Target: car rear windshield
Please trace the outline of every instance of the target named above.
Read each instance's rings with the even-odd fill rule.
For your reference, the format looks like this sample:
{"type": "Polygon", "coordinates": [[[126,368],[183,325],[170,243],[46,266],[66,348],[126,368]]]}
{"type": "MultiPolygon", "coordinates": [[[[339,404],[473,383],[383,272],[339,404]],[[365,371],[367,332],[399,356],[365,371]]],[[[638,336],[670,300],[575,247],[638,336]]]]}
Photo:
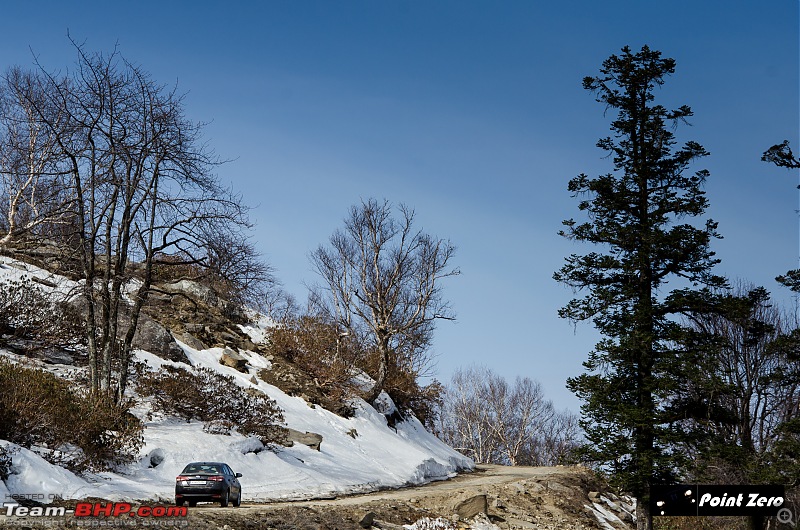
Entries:
{"type": "Polygon", "coordinates": [[[220,474],[221,470],[219,466],[215,465],[205,464],[190,464],[183,470],[182,474],[220,474]]]}

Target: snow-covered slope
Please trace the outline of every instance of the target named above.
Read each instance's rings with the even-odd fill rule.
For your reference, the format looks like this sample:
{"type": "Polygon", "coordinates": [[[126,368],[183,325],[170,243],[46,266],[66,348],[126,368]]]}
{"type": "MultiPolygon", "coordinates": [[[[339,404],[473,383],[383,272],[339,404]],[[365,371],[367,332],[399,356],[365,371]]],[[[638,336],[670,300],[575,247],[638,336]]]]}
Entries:
{"type": "MultiPolygon", "coordinates": [[[[355,417],[345,419],[318,407],[312,407],[300,398],[288,396],[278,388],[252,377],[260,369],[270,367],[269,361],[255,352],[243,352],[252,373],[245,374],[219,364],[222,348],[196,350],[179,342],[192,365],[210,368],[233,377],[240,386],[260,389],[275,400],[284,413],[287,427],[323,435],[320,452],[299,444],[273,451],[264,448],[258,440],[234,433],[229,436],[204,433],[200,422],[186,422],[178,418],[157,416],[145,421],[144,444],[138,461],[114,473],[109,472],[79,477],[64,469],[51,465],[33,452],[0,440],[0,445],[14,453],[11,474],[4,484],[0,480],[0,497],[10,494],[42,494],[44,499],[58,497],[75,499],[97,497],[113,500],[133,499],[172,500],[175,477],[188,462],[204,460],[223,461],[244,476],[240,479],[245,500],[298,499],[368,491],[447,478],[460,470],[473,469],[473,462],[445,445],[425,430],[415,418],[389,428],[385,417],[359,398],[354,401],[355,417]]],[[[0,281],[32,275],[56,284],[62,293],[74,284],[35,267],[0,258],[0,281]]],[[[136,357],[156,369],[163,364],[182,365],[139,350],[136,357]]],[[[142,405],[140,416],[145,419],[147,407],[142,405]]],[[[17,357],[1,349],[0,356],[17,357]]],[[[56,371],[67,367],[49,366],[56,371]]],[[[392,406],[386,395],[385,402],[392,406]]]]}

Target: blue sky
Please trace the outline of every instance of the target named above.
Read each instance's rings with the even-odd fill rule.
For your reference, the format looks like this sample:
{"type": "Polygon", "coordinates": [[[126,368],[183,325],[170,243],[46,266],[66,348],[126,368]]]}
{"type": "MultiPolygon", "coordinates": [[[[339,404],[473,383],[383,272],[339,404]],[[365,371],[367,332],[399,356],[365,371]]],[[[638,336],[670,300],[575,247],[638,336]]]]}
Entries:
{"type": "Polygon", "coordinates": [[[37,2],[3,6],[4,30],[0,35],[0,66],[33,65],[33,52],[47,69],[67,69],[76,56],[66,37],[67,31],[90,50],[109,51],[116,43],[124,56],[152,73],[155,79],[186,91],[186,110],[194,120],[208,122],[205,138],[221,157],[232,161],[219,169],[220,180],[236,188],[254,209],[255,240],[289,291],[304,300],[306,283],[314,282],[307,255],[339,226],[349,206],[368,196],[406,203],[416,208],[419,227],[456,243],[461,274],[444,288],[458,315],[457,323],[440,325],[435,342],[439,378],[446,381],[459,365],[484,364],[510,379],[517,375],[538,379],[558,406],[577,410],[579,401],[564,388],[565,378],[582,373],[581,363],[597,338],[589,324],[574,327],[555,315],[573,294],[550,279],[567,254],[590,250],[557,237],[561,220],[577,215],[577,203],[566,190],[567,181],[580,172],[595,175],[611,171],[611,163],[594,144],[607,133],[611,116],[581,86],[582,77],[596,74],[603,60],[626,44],[637,50],[645,43],[677,61],[677,72],[657,94],[664,106],[690,105],[695,113],[691,126],[678,129],[678,138],[700,141],[711,153],[696,169],[709,168],[710,213],[724,238],[713,246],[723,261],[717,272],[766,286],[787,303],[791,299],[772,279],[798,263],[797,175],[762,164],[760,154],[771,145],[788,138],[798,149],[798,1],[780,0],[763,3],[728,1],[492,2],[488,1],[162,2],[37,2]]]}

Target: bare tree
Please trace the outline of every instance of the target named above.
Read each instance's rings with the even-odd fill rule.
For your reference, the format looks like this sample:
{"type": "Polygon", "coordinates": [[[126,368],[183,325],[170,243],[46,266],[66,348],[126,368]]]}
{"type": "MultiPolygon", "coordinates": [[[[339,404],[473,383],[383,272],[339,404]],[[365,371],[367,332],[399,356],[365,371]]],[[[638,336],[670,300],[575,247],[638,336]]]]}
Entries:
{"type": "Polygon", "coordinates": [[[445,392],[436,432],[444,441],[478,462],[511,465],[553,465],[567,462],[573,455],[579,441],[579,432],[577,416],[567,411],[557,411],[550,400],[545,399],[541,385],[529,378],[517,378],[512,386],[505,379],[487,368],[472,367],[465,370],[457,370],[445,392]]]}
{"type": "Polygon", "coordinates": [[[246,227],[245,212],[237,198],[219,186],[211,171],[218,162],[200,141],[202,126],[185,119],[181,95],[156,83],[138,67],[124,60],[116,51],[108,55],[87,53],[77,44],[78,62],[69,78],[60,78],[40,68],[38,75],[48,96],[45,101],[29,100],[38,119],[54,140],[61,164],[60,171],[68,175],[70,188],[76,199],[73,214],[76,220],[79,261],[83,278],[82,294],[87,303],[86,318],[91,390],[119,397],[125,390],[132,342],[141,310],[151,289],[155,256],[174,253],[204,266],[209,262],[205,235],[231,226],[246,227]],[[64,115],[65,124],[53,119],[64,115]],[[58,114],[48,111],[58,107],[58,114]],[[117,378],[112,376],[117,365],[117,378]]]}
{"type": "Polygon", "coordinates": [[[216,286],[222,296],[230,301],[242,306],[249,306],[274,316],[280,294],[280,285],[273,273],[273,269],[262,257],[251,242],[237,225],[212,226],[212,232],[204,235],[204,255],[207,261],[202,269],[212,285],[216,286]]]}
{"type": "Polygon", "coordinates": [[[436,320],[454,318],[448,302],[442,298],[441,283],[445,278],[459,274],[459,270],[450,264],[456,248],[447,240],[435,238],[413,227],[414,211],[401,204],[398,218],[392,217],[392,204],[371,199],[351,207],[342,229],[331,235],[329,247],[321,246],[311,254],[311,262],[324,281],[324,288],[316,289],[312,297],[318,307],[332,317],[342,329],[360,336],[377,352],[379,360],[375,383],[363,398],[369,402],[374,401],[382,390],[390,370],[401,370],[416,376],[423,373],[429,361],[427,356],[436,320]]]}
{"type": "Polygon", "coordinates": [[[552,403],[544,398],[544,394],[540,384],[529,379],[518,377],[511,388],[505,379],[489,370],[486,382],[486,397],[485,406],[490,409],[492,420],[489,425],[495,432],[505,453],[504,458],[511,465],[519,465],[524,457],[525,448],[534,448],[536,438],[540,435],[543,426],[551,422],[555,414],[552,403]]]}
{"type": "Polygon", "coordinates": [[[497,431],[491,424],[492,418],[490,410],[486,405],[486,382],[490,375],[489,371],[482,367],[471,367],[467,369],[459,369],[453,375],[450,383],[445,390],[435,429],[437,436],[459,452],[471,458],[477,463],[493,463],[500,460],[501,446],[497,431]]]}
{"type": "Polygon", "coordinates": [[[797,419],[800,402],[800,373],[797,368],[798,351],[800,347],[797,322],[794,317],[773,304],[766,289],[739,282],[726,298],[725,312],[693,315],[691,323],[698,332],[714,339],[714,345],[697,381],[687,381],[685,395],[678,410],[691,412],[691,420],[685,422],[689,428],[700,428],[713,434],[711,447],[692,448],[700,453],[700,463],[709,471],[712,466],[717,479],[745,482],[765,479],[765,468],[777,469],[767,456],[785,433],[782,427],[797,419]]]}
{"type": "Polygon", "coordinates": [[[1,224],[4,234],[0,239],[0,246],[5,246],[45,224],[63,222],[68,216],[72,195],[64,174],[59,169],[59,155],[56,137],[63,134],[66,126],[65,114],[62,107],[47,104],[45,92],[45,84],[39,76],[13,66],[3,76],[0,91],[0,185],[2,189],[3,203],[0,207],[3,213],[1,224]],[[45,127],[38,115],[39,111],[46,114],[52,127],[45,127]]]}

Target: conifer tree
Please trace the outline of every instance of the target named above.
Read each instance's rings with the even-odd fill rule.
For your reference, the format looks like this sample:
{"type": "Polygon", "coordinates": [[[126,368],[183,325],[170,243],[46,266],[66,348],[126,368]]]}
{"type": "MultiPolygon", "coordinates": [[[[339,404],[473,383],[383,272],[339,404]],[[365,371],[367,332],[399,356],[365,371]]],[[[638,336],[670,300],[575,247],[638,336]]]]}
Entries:
{"type": "Polygon", "coordinates": [[[598,77],[586,77],[582,83],[615,118],[610,127],[613,135],[599,140],[597,146],[608,152],[613,161],[613,172],[593,178],[582,174],[570,180],[568,189],[579,201],[579,209],[588,219],[584,221],[566,220],[560,235],[575,241],[595,244],[596,250],[583,255],[572,254],[553,278],[586,295],[572,300],[558,312],[561,317],[577,321],[591,320],[603,336],[584,364],[588,372],[568,380],[568,387],[582,399],[582,422],[588,441],[587,456],[609,467],[617,484],[637,497],[637,528],[650,530],[649,489],[653,482],[674,479],[681,462],[674,445],[678,434],[670,406],[688,370],[699,361],[699,350],[685,346],[689,331],[681,325],[679,316],[712,303],[711,288],[725,286],[725,281],[711,272],[717,262],[709,242],[718,236],[715,222],[698,220],[709,204],[702,187],[709,174],[705,169],[687,174],[690,164],[709,154],[701,145],[691,140],[678,149],[673,130],[693,114],[687,105],[673,111],[654,103],[654,92],[674,70],[675,61],[646,46],[635,54],[628,47],[604,61],[598,77]],[[680,287],[667,292],[670,280],[680,287]]]}

